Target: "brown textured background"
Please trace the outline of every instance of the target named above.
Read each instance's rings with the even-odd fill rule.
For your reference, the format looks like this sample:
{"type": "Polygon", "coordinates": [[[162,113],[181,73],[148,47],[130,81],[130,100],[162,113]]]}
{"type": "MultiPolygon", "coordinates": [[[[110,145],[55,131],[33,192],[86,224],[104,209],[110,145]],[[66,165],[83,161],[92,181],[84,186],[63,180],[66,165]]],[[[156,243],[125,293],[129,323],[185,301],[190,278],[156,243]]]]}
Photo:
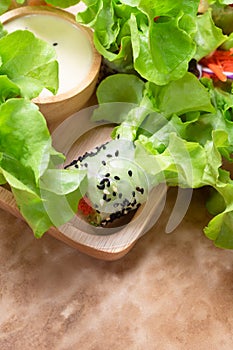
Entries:
{"type": "Polygon", "coordinates": [[[195,192],[187,214],[178,228],[170,235],[164,233],[166,223],[177,193],[172,189],[168,195],[167,204],[162,216],[153,229],[140,239],[130,253],[120,260],[113,262],[103,262],[87,256],[46,235],[40,240],[34,239],[30,230],[24,223],[5,212],[0,211],[0,350],[7,350],[54,350],[121,350],[126,349],[139,350],[143,349],[152,350],[231,350],[233,346],[233,257],[232,252],[218,249],[202,233],[203,226],[208,222],[209,218],[204,206],[204,195],[202,191],[195,192]]]}
{"type": "MultiPolygon", "coordinates": [[[[153,229],[140,239],[130,253],[117,262],[102,262],[86,256],[56,240],[46,235],[40,240],[34,239],[30,229],[23,223],[0,209],[0,350],[153,350],[233,350],[233,252],[217,249],[204,235],[202,230],[209,218],[204,206],[204,191],[196,191],[187,214],[180,225],[173,233],[168,235],[164,233],[165,227],[177,193],[173,190],[168,193],[167,205],[162,216],[153,229]]],[[[73,8],[75,13],[78,6],[73,8]]]]}

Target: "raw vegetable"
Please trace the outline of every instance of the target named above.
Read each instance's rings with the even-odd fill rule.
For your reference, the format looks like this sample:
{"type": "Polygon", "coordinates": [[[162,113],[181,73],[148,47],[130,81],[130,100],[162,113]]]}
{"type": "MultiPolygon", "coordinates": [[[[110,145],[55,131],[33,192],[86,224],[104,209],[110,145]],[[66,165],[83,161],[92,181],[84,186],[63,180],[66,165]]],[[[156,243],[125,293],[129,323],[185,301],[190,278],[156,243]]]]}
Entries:
{"type": "MultiPolygon", "coordinates": [[[[46,1],[38,0],[28,0],[27,3],[27,5],[32,6],[45,5],[47,4],[55,6],[62,8],[66,8],[70,6],[74,5],[80,2],[79,0],[44,0],[46,1]]],[[[11,0],[4,0],[0,1],[3,2],[2,7],[2,12],[0,11],[1,14],[7,10],[8,10],[11,4],[11,0]]],[[[26,0],[15,0],[14,3],[22,5],[26,3],[26,0]]],[[[0,6],[0,10],[1,10],[1,4],[0,6]]]]}
{"type": "Polygon", "coordinates": [[[105,226],[109,223],[127,214],[131,211],[137,209],[141,203],[145,202],[150,189],[147,177],[143,170],[135,161],[135,148],[132,142],[125,139],[117,139],[103,145],[93,152],[84,154],[86,155],[73,161],[66,169],[83,169],[87,170],[87,187],[85,195],[91,206],[94,215],[90,215],[89,209],[87,212],[88,219],[91,224],[105,226]]]}
{"type": "MultiPolygon", "coordinates": [[[[111,155],[125,145],[130,150],[130,161],[137,166],[136,178],[132,177],[133,190],[140,182],[142,188],[146,187],[141,174],[147,179],[147,191],[161,182],[165,182],[171,186],[179,186],[185,188],[198,188],[206,186],[213,188],[214,193],[218,193],[217,198],[221,198],[221,208],[217,199],[210,200],[208,206],[216,216],[210,222],[204,231],[207,236],[214,241],[216,246],[233,250],[233,236],[231,223],[233,219],[233,182],[230,177],[230,173],[223,169],[223,158],[230,162],[233,151],[233,127],[232,116],[233,96],[213,86],[210,80],[203,79],[200,81],[189,72],[184,77],[180,79],[163,86],[156,85],[152,83],[145,83],[133,75],[118,74],[107,78],[101,83],[97,91],[98,100],[100,104],[93,116],[94,120],[104,120],[121,123],[112,133],[116,140],[105,146],[108,153],[111,148],[111,155]],[[125,104],[128,98],[129,103],[127,112],[122,122],[122,115],[110,114],[109,108],[113,101],[125,104]],[[124,85],[124,95],[121,89],[124,85]],[[108,92],[112,90],[112,97],[108,92]],[[138,98],[141,101],[138,106],[138,98]]],[[[101,212],[109,212],[108,205],[113,205],[116,199],[112,197],[112,188],[106,199],[110,198],[110,202],[100,201],[103,197],[103,189],[100,185],[99,179],[92,178],[88,194],[88,198],[93,205],[103,203],[101,212]]],[[[119,166],[123,159],[114,158],[113,168],[109,162],[107,171],[112,180],[116,171],[123,182],[129,182],[128,171],[131,165],[127,164],[128,154],[123,161],[123,172],[119,166]]],[[[97,168],[101,168],[101,161],[106,160],[102,154],[96,157],[92,156],[88,165],[88,170],[90,174],[97,168]]],[[[130,199],[132,189],[129,185],[129,194],[125,188],[126,198],[130,199]]],[[[138,203],[142,203],[146,198],[140,198],[138,203]]],[[[122,204],[118,196],[116,200],[122,204]]]]}
{"type": "Polygon", "coordinates": [[[45,119],[39,111],[37,106],[28,100],[37,96],[45,86],[55,94],[58,86],[58,65],[53,47],[37,38],[31,33],[27,31],[16,31],[10,34],[3,31],[1,26],[0,51],[0,174],[0,185],[9,184],[22,214],[33,230],[36,237],[39,237],[52,226],[59,226],[70,219],[76,211],[82,188],[85,189],[85,171],[75,172],[69,172],[57,168],[57,164],[64,162],[64,156],[53,149],[50,134],[47,127],[45,119]]]}
{"type": "Polygon", "coordinates": [[[187,71],[190,60],[194,58],[198,60],[210,53],[222,44],[228,38],[222,34],[221,29],[217,28],[212,20],[210,11],[203,14],[197,15],[199,0],[191,1],[177,1],[167,0],[162,2],[145,0],[139,1],[95,0],[97,1],[85,0],[84,2],[87,6],[85,11],[77,14],[77,21],[94,29],[94,42],[97,49],[106,59],[110,65],[122,72],[131,72],[135,71],[142,77],[159,85],[163,85],[173,80],[181,78],[187,71]]]}
{"type": "Polygon", "coordinates": [[[199,63],[203,66],[201,67],[203,75],[201,75],[225,82],[227,81],[227,78],[232,79],[233,77],[233,49],[231,49],[227,51],[225,50],[215,50],[215,52],[211,55],[207,57],[204,57],[199,63]]]}
{"type": "Polygon", "coordinates": [[[32,99],[40,94],[40,93],[44,87],[51,91],[52,93],[56,93],[58,86],[58,64],[56,60],[56,55],[54,49],[48,44],[34,36],[31,32],[27,31],[18,30],[10,34],[4,35],[0,38],[0,56],[1,60],[0,71],[0,75],[2,80],[1,91],[1,96],[4,90],[4,95],[8,90],[11,94],[14,83],[14,91],[18,87],[21,92],[14,95],[32,99]],[[11,83],[11,87],[7,85],[11,83]]]}
{"type": "MultiPolygon", "coordinates": [[[[216,88],[209,79],[199,79],[187,72],[191,59],[199,60],[215,51],[221,45],[229,44],[228,35],[224,35],[213,21],[211,9],[202,14],[197,15],[199,1],[150,1],[86,0],[87,9],[76,16],[78,21],[94,29],[94,40],[97,48],[111,65],[121,71],[134,74],[117,74],[103,81],[97,91],[99,107],[94,114],[94,120],[108,120],[118,124],[113,133],[114,140],[108,143],[105,150],[117,158],[116,153],[121,151],[128,156],[123,159],[116,159],[108,163],[108,172],[101,171],[99,179],[96,175],[99,166],[107,156],[103,151],[92,157],[88,155],[83,159],[73,163],[69,170],[59,170],[52,164],[62,162],[61,156],[51,146],[50,136],[42,124],[43,117],[31,102],[24,100],[32,97],[26,89],[29,70],[24,80],[26,84],[18,83],[17,77],[6,74],[1,77],[4,88],[1,92],[1,109],[6,116],[1,138],[6,144],[2,143],[0,157],[0,183],[8,181],[22,212],[38,237],[52,225],[59,226],[73,215],[79,203],[79,209],[90,215],[95,206],[101,204],[101,217],[95,218],[95,224],[108,219],[112,213],[115,196],[113,192],[118,192],[118,202],[123,206],[123,200],[128,200],[136,188],[144,189],[143,193],[139,191],[135,205],[143,203],[149,190],[161,182],[165,182],[169,185],[187,188],[211,187],[215,194],[208,202],[208,208],[215,216],[204,230],[206,234],[217,246],[233,249],[233,236],[231,226],[233,219],[233,183],[228,172],[222,167],[222,160],[231,161],[233,140],[232,117],[233,98],[231,94],[216,88]],[[13,133],[17,142],[23,146],[25,141],[20,138],[21,122],[26,122],[25,109],[34,116],[31,122],[36,133],[38,120],[40,120],[38,148],[38,156],[34,160],[29,149],[35,138],[30,139],[24,157],[13,147],[13,155],[7,153],[7,135],[13,133]],[[119,113],[112,108],[112,104],[121,102],[123,106],[119,113]],[[14,126],[12,122],[8,131],[7,122],[16,115],[17,122],[14,126]],[[89,209],[82,202],[87,194],[89,209]],[[13,107],[18,110],[19,114],[8,111],[13,107]],[[119,189],[115,190],[115,181],[119,181],[119,189]],[[126,198],[119,197],[122,188],[126,198]],[[102,188],[103,183],[109,184],[109,188],[102,188]]],[[[35,88],[35,94],[41,89],[41,74],[35,88]]],[[[54,5],[67,5],[67,1],[53,2],[54,5]]]]}
{"type": "Polygon", "coordinates": [[[10,6],[11,2],[11,0],[1,0],[0,7],[0,14],[1,14],[7,11],[10,6]]]}
{"type": "Polygon", "coordinates": [[[33,103],[25,100],[26,99],[10,99],[0,106],[0,171],[2,179],[9,184],[22,214],[33,230],[36,237],[40,237],[45,232],[52,226],[59,226],[73,217],[76,210],[78,201],[81,196],[80,191],[81,183],[84,183],[85,175],[85,171],[75,172],[67,172],[63,170],[57,169],[55,165],[64,161],[64,157],[60,154],[55,152],[51,145],[51,139],[44,118],[33,103]]]}

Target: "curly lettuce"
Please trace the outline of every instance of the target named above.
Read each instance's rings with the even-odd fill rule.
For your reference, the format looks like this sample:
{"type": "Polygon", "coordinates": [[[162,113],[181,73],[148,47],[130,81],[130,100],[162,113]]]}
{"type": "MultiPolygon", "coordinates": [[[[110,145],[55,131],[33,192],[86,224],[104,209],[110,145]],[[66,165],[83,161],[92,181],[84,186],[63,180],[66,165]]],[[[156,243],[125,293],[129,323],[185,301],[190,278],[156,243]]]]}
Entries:
{"type": "Polygon", "coordinates": [[[199,80],[190,73],[186,73],[183,77],[164,86],[160,86],[149,82],[145,82],[133,75],[117,74],[106,78],[97,89],[97,95],[100,106],[94,111],[93,120],[106,120],[120,123],[113,132],[113,138],[124,138],[132,140],[135,146],[135,160],[143,170],[154,186],[164,181],[170,186],[178,186],[184,188],[198,188],[205,187],[212,188],[212,196],[207,203],[207,207],[214,216],[204,230],[207,237],[214,241],[215,245],[222,248],[233,249],[233,233],[232,229],[233,217],[233,181],[230,176],[230,172],[225,169],[225,163],[232,163],[233,147],[233,127],[232,114],[233,100],[232,95],[216,87],[207,79],[199,80]],[[109,105],[112,101],[119,103],[128,103],[128,111],[124,110],[125,116],[117,119],[115,113],[109,113],[109,105]],[[124,85],[124,94],[119,88],[124,85]]]}
{"type": "Polygon", "coordinates": [[[94,42],[97,49],[104,57],[110,66],[121,72],[129,73],[134,72],[143,78],[158,85],[164,85],[174,80],[181,78],[188,70],[189,62],[193,59],[198,59],[210,53],[222,44],[228,38],[222,33],[221,29],[217,28],[212,20],[211,11],[204,14],[198,14],[199,0],[187,1],[180,0],[175,2],[171,0],[161,1],[142,0],[140,1],[110,0],[106,1],[100,0],[85,0],[86,10],[77,14],[76,18],[78,22],[94,29],[94,42]]]}
{"type": "Polygon", "coordinates": [[[57,165],[64,162],[64,156],[54,150],[50,134],[44,117],[40,112],[37,106],[29,100],[39,95],[44,87],[56,94],[58,83],[58,66],[54,48],[47,43],[37,38],[31,33],[27,31],[18,31],[8,34],[1,27],[3,35],[0,39],[0,185],[9,184],[21,213],[33,231],[36,237],[40,237],[52,226],[59,226],[71,219],[76,211],[81,194],[80,189],[85,186],[86,173],[82,170],[79,174],[58,169],[57,165]]]}

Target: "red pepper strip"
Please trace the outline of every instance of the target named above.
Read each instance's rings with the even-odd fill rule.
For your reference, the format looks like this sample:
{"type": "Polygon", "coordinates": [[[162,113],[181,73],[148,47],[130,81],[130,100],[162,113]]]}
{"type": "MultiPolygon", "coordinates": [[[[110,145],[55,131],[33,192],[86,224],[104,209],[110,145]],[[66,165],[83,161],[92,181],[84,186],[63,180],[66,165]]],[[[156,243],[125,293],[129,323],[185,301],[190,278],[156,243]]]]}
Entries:
{"type": "Polygon", "coordinates": [[[88,199],[85,197],[84,197],[80,199],[78,206],[78,210],[80,211],[86,216],[90,215],[90,214],[94,213],[94,210],[88,202],[88,199]]]}
{"type": "Polygon", "coordinates": [[[208,66],[215,74],[218,78],[219,80],[224,82],[227,81],[227,77],[223,72],[223,70],[221,66],[211,63],[209,63],[208,66]]]}
{"type": "Polygon", "coordinates": [[[221,50],[217,50],[209,56],[202,59],[200,62],[203,66],[207,67],[212,70],[215,75],[216,75],[218,79],[224,82],[227,80],[227,76],[223,73],[226,72],[232,72],[233,74],[233,50],[231,49],[227,51],[221,50]]]}
{"type": "Polygon", "coordinates": [[[207,73],[208,72],[203,72],[202,74],[202,78],[203,77],[211,79],[213,74],[207,73]]]}

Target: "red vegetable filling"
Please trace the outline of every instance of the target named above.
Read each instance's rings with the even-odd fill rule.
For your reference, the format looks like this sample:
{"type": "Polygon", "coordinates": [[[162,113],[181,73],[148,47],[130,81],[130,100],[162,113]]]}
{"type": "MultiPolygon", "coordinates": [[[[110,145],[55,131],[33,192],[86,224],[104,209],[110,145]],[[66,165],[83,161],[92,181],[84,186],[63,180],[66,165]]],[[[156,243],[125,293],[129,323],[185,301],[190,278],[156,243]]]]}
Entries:
{"type": "Polygon", "coordinates": [[[92,208],[90,203],[87,198],[88,197],[82,197],[79,202],[78,207],[78,211],[81,211],[84,216],[88,216],[95,213],[94,209],[92,208]]]}
{"type": "Polygon", "coordinates": [[[160,17],[161,16],[158,16],[154,17],[154,22],[156,22],[160,17]]]}
{"type": "MultiPolygon", "coordinates": [[[[227,76],[225,72],[231,73],[231,71],[233,76],[233,49],[231,49],[227,51],[223,50],[215,50],[213,54],[203,58],[200,60],[200,64],[204,67],[206,67],[210,69],[213,73],[215,78],[223,82],[227,81],[227,76]]],[[[203,76],[209,77],[213,77],[207,72],[203,72],[203,76]]]]}

